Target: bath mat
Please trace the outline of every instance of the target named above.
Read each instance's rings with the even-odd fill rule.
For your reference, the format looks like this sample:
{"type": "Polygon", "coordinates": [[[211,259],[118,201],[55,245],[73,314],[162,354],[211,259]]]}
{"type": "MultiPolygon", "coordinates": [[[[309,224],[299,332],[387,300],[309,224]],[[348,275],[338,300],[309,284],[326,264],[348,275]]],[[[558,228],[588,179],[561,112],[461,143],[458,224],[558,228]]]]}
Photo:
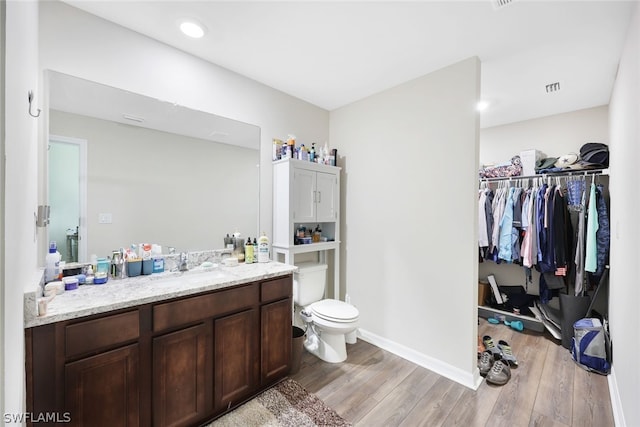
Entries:
{"type": "Polygon", "coordinates": [[[209,424],[205,427],[250,427],[267,426],[271,427],[332,426],[352,426],[344,419],[315,395],[309,392],[292,379],[286,379],[229,413],[209,424]]]}

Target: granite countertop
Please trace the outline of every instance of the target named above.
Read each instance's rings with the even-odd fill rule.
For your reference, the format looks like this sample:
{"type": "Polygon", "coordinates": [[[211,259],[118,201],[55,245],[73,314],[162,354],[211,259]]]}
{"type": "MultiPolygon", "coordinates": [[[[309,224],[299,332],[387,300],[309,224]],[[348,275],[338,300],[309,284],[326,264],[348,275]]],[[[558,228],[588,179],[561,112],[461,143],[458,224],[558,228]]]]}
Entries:
{"type": "Polygon", "coordinates": [[[267,263],[242,264],[232,267],[221,267],[210,269],[195,268],[186,272],[168,272],[117,280],[112,278],[104,285],[80,285],[77,290],[67,291],[54,297],[47,305],[47,313],[43,316],[37,316],[35,292],[25,293],[25,328],[33,327],[105,312],[191,295],[290,274],[297,270],[295,266],[271,261],[267,263]]]}

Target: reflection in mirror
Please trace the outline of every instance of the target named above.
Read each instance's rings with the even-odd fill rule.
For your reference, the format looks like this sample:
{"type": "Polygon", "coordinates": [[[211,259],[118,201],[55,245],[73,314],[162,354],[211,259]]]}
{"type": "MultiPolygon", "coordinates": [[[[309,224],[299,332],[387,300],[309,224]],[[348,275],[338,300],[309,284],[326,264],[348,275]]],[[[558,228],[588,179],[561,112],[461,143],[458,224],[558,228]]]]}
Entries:
{"type": "Polygon", "coordinates": [[[50,94],[49,101],[49,122],[50,148],[60,141],[86,141],[86,175],[82,171],[82,156],[65,157],[64,150],[55,149],[55,155],[49,155],[49,199],[51,206],[50,240],[55,240],[64,260],[73,258],[75,252],[80,262],[88,260],[88,255],[107,256],[114,250],[135,243],[155,243],[181,251],[196,251],[223,247],[223,236],[238,231],[245,237],[254,237],[258,234],[259,212],[259,149],[260,129],[256,126],[202,112],[56,72],[47,71],[50,94]],[[82,182],[86,182],[86,218],[75,205],[82,182]],[[72,236],[78,230],[76,247],[72,236]]]}

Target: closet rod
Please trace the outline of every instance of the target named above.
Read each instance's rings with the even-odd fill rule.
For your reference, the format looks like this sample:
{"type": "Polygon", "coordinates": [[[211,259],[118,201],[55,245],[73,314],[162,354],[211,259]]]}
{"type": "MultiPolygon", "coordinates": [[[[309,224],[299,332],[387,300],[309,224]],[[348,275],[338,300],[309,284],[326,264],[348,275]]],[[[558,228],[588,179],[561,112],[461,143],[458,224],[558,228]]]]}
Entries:
{"type": "Polygon", "coordinates": [[[549,173],[524,176],[501,177],[489,178],[478,178],[482,182],[510,181],[514,180],[527,179],[544,178],[542,179],[557,177],[582,176],[595,175],[608,175],[610,170],[606,169],[598,169],[578,170],[574,170],[565,172],[549,173]]]}

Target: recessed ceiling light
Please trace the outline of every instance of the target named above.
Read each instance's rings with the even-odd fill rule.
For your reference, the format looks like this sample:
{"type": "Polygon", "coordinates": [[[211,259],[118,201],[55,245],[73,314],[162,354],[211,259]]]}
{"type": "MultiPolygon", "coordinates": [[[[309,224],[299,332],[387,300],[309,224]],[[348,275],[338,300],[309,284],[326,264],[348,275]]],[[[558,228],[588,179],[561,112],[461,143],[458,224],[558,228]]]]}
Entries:
{"type": "Polygon", "coordinates": [[[481,101],[483,100],[479,101],[478,102],[476,106],[476,107],[478,111],[482,111],[486,110],[489,106],[491,104],[487,101],[481,101]]]}
{"type": "Polygon", "coordinates": [[[193,21],[192,19],[188,21],[184,21],[180,23],[180,28],[183,33],[188,36],[194,38],[200,38],[204,36],[205,30],[203,25],[193,21]]]}

